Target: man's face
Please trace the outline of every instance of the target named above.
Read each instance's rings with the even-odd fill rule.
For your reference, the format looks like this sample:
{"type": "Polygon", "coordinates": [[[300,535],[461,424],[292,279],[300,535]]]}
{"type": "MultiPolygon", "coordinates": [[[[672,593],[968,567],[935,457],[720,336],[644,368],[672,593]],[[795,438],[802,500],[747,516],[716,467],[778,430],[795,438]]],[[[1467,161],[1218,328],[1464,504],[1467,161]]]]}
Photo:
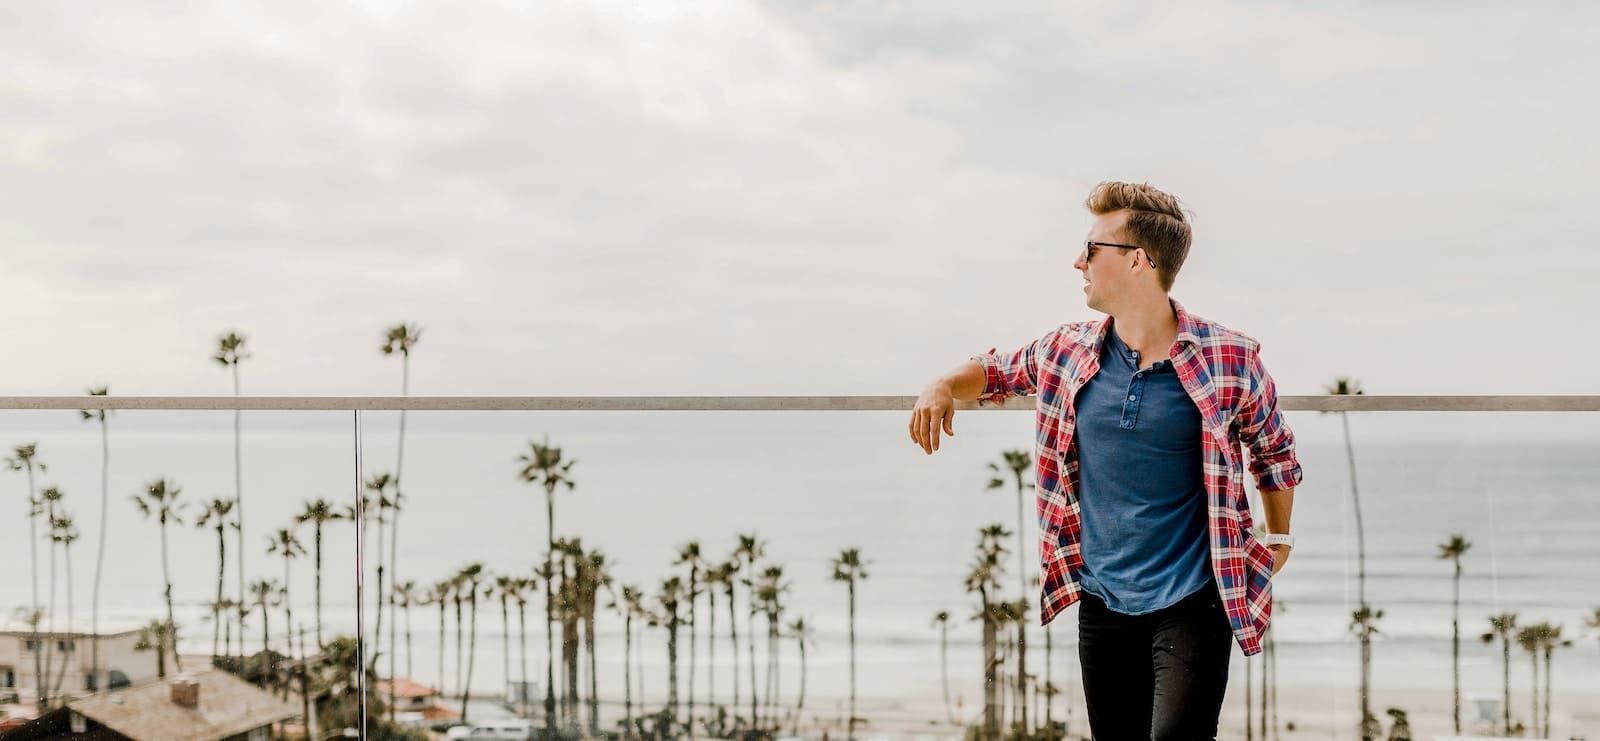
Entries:
{"type": "MultiPolygon", "coordinates": [[[[1118,296],[1125,292],[1132,278],[1130,270],[1136,255],[1135,251],[1103,247],[1095,249],[1093,259],[1089,259],[1084,249],[1080,244],[1078,257],[1072,266],[1082,272],[1087,305],[1094,310],[1109,313],[1118,296]]],[[[1131,244],[1124,228],[1132,212],[1126,209],[1103,214],[1094,215],[1086,240],[1122,244],[1131,244]]]]}

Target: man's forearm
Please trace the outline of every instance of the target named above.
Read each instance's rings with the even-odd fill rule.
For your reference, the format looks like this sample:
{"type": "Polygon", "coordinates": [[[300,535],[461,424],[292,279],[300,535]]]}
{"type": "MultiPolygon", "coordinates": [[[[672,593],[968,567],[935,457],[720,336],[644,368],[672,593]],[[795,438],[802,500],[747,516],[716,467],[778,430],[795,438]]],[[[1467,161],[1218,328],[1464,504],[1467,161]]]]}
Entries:
{"type": "Polygon", "coordinates": [[[944,384],[949,390],[953,398],[963,401],[970,401],[978,399],[982,394],[986,385],[986,375],[981,365],[974,360],[968,360],[938,379],[936,383],[944,384]]]}
{"type": "Polygon", "coordinates": [[[1291,533],[1290,525],[1293,503],[1293,498],[1295,489],[1291,487],[1286,489],[1261,492],[1265,518],[1268,532],[1275,533],[1291,533]]]}

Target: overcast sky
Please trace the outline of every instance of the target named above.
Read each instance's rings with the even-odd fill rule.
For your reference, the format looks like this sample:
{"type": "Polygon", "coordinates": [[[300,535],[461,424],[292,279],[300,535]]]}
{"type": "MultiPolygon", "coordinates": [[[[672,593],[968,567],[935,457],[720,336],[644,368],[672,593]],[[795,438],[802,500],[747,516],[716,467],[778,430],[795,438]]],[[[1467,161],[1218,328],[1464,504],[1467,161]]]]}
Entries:
{"type": "Polygon", "coordinates": [[[70,394],[104,381],[118,394],[228,394],[228,376],[208,360],[221,331],[246,332],[254,356],[242,370],[246,394],[360,394],[398,391],[398,364],[377,353],[384,327],[402,319],[422,325],[411,391],[426,394],[908,394],[969,353],[1019,344],[1063,321],[1090,318],[1071,262],[1088,224],[1081,199],[1101,179],[1147,181],[1177,194],[1194,213],[1195,246],[1173,292],[1189,309],[1257,337],[1283,393],[1316,393],[1335,375],[1357,376],[1372,393],[1600,393],[1592,329],[1600,264],[1600,102],[1594,4],[1495,3],[755,2],[305,2],[120,4],[12,0],[0,6],[0,326],[6,327],[0,394],[70,394]]]}

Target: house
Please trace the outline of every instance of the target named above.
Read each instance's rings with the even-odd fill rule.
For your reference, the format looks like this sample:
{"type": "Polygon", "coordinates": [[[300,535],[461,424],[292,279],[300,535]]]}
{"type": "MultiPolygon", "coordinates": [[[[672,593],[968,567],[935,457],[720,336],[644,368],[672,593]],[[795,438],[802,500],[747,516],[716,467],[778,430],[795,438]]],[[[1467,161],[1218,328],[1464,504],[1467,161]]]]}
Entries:
{"type": "Polygon", "coordinates": [[[59,675],[61,679],[50,682],[61,694],[69,696],[93,690],[97,677],[109,677],[108,687],[116,688],[154,679],[157,675],[158,661],[154,651],[137,649],[141,631],[130,624],[101,632],[99,638],[99,672],[91,668],[93,635],[87,625],[58,626],[56,631],[37,630],[19,621],[0,621],[0,698],[14,696],[23,704],[31,704],[37,698],[36,653],[41,661],[48,655],[52,677],[59,675]],[[61,674],[63,661],[67,662],[65,675],[61,674]]]}
{"type": "Polygon", "coordinates": [[[300,709],[222,670],[210,670],[173,679],[153,681],[72,701],[10,731],[0,731],[0,741],[32,741],[38,739],[105,739],[116,741],[265,741],[275,737],[273,726],[300,715],[300,709]]]}
{"type": "MultiPolygon", "coordinates": [[[[398,723],[416,727],[460,718],[459,712],[442,704],[440,691],[400,676],[394,680],[394,691],[395,719],[398,723]]],[[[375,694],[386,703],[389,698],[390,680],[379,680],[375,685],[375,694]]]]}

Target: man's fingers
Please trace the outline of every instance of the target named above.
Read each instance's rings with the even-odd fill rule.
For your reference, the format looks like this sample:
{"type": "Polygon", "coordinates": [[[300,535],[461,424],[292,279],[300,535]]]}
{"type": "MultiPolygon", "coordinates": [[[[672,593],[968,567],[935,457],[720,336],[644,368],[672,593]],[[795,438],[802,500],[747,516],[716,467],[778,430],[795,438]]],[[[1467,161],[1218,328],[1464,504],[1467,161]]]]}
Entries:
{"type": "Polygon", "coordinates": [[[943,418],[944,429],[946,434],[953,436],[953,426],[954,406],[945,411],[943,418]]]}
{"type": "Polygon", "coordinates": [[[939,450],[939,429],[940,421],[931,415],[928,415],[928,440],[924,447],[927,448],[929,453],[939,450]]]}

